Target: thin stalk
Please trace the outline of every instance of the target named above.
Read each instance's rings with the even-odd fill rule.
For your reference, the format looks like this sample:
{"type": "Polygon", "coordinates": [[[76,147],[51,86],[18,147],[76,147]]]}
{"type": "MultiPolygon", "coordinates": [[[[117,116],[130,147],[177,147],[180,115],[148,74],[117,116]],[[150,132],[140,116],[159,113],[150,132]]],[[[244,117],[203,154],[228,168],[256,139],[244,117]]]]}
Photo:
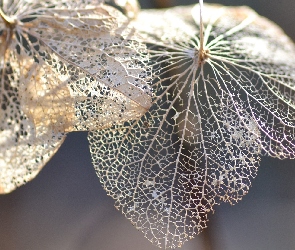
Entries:
{"type": "Polygon", "coordinates": [[[208,51],[205,51],[204,46],[204,27],[202,15],[203,15],[203,0],[199,0],[200,14],[200,45],[198,53],[198,64],[201,65],[203,64],[208,57],[208,51]]]}
{"type": "Polygon", "coordinates": [[[200,47],[199,49],[201,53],[203,52],[204,48],[204,29],[202,16],[203,8],[203,0],[199,0],[200,12],[200,47]]]}

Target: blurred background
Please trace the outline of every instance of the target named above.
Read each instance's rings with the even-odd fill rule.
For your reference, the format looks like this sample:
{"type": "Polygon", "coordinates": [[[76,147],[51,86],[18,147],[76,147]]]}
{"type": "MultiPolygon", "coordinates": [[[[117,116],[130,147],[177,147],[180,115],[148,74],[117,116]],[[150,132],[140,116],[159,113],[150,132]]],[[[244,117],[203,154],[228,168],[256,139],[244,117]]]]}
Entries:
{"type": "MultiPolygon", "coordinates": [[[[93,169],[87,141],[87,133],[70,133],[65,142],[57,153],[34,180],[10,194],[0,196],[0,250],[16,250],[20,249],[31,250],[39,249],[48,250],[153,250],[158,249],[143,237],[142,233],[137,231],[125,217],[114,208],[112,199],[105,194],[93,169]]],[[[215,213],[211,215],[208,229],[192,240],[184,244],[182,250],[267,250],[290,250],[295,249],[295,161],[288,160],[282,161],[265,157],[262,161],[258,174],[249,193],[236,205],[223,204],[216,207],[215,213]]],[[[256,10],[259,14],[267,17],[277,23],[294,41],[295,37],[294,21],[295,0],[274,1],[260,0],[218,0],[205,2],[214,2],[227,5],[247,5],[256,10]]],[[[141,0],[142,8],[162,7],[195,3],[195,1],[183,0],[141,0]]]]}

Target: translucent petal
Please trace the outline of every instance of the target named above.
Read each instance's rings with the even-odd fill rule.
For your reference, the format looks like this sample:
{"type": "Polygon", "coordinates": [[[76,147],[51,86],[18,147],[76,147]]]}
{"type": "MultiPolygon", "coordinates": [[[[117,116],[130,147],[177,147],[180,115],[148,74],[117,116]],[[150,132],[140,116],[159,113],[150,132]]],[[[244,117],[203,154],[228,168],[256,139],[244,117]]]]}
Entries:
{"type": "Polygon", "coordinates": [[[3,134],[1,142],[2,147],[0,156],[1,168],[0,182],[1,192],[8,192],[33,178],[54,153],[63,140],[67,132],[79,130],[95,130],[122,123],[127,120],[134,119],[141,116],[151,105],[151,89],[149,85],[151,70],[146,64],[148,60],[146,48],[141,42],[137,34],[133,29],[127,17],[115,8],[99,0],[95,1],[29,1],[5,1],[0,3],[1,8],[5,14],[1,14],[0,22],[1,82],[1,130],[3,134]]]}
{"type": "Polygon", "coordinates": [[[198,7],[189,6],[157,11],[153,10],[143,11],[139,14],[136,26],[149,46],[154,70],[158,76],[153,85],[155,95],[152,107],[141,119],[89,134],[90,147],[94,165],[100,179],[108,193],[115,199],[115,205],[151,241],[160,247],[169,248],[179,247],[184,241],[192,237],[206,227],[208,213],[213,211],[215,205],[224,202],[236,203],[247,193],[256,175],[262,152],[281,158],[295,156],[294,137],[294,91],[295,49],[293,44],[280,29],[248,8],[244,7],[225,7],[217,5],[204,5],[204,49],[200,50],[198,7]]]}
{"type": "Polygon", "coordinates": [[[59,131],[55,131],[49,126],[44,126],[42,120],[43,116],[39,116],[38,112],[41,108],[34,106],[24,108],[21,99],[22,91],[20,87],[19,74],[10,64],[13,60],[13,56],[10,56],[11,62],[1,66],[1,92],[0,99],[1,103],[0,144],[1,149],[0,154],[0,193],[6,193],[27,182],[34,178],[41,169],[56,151],[64,140],[65,134],[59,131]],[[39,118],[34,120],[31,116],[39,118]],[[32,115],[33,112],[37,115],[32,115]]]}

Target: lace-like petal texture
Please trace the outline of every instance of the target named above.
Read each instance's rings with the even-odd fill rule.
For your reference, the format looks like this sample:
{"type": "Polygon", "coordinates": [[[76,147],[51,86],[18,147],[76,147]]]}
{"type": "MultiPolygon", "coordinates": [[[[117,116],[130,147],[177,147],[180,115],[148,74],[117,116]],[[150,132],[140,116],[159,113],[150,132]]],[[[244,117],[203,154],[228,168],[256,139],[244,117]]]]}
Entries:
{"type": "Polygon", "coordinates": [[[179,7],[167,10],[142,11],[137,18],[137,26],[145,40],[149,44],[154,70],[159,74],[153,85],[155,95],[152,106],[146,114],[139,120],[88,134],[94,165],[100,179],[109,195],[114,198],[116,207],[152,242],[158,246],[166,248],[178,247],[206,227],[208,213],[213,211],[215,205],[224,202],[236,203],[247,193],[257,173],[261,153],[280,158],[293,158],[295,154],[295,140],[294,136],[295,118],[295,74],[295,48],[289,38],[274,24],[245,7],[224,7],[216,5],[204,5],[204,49],[200,50],[200,25],[199,6],[179,7]]]}
{"type": "Polygon", "coordinates": [[[1,79],[0,83],[1,93],[0,98],[1,110],[0,143],[1,147],[0,158],[0,193],[6,193],[25,183],[34,177],[60,146],[67,132],[78,130],[95,130],[103,128],[142,116],[151,105],[150,70],[146,64],[148,60],[146,46],[139,42],[138,37],[127,18],[116,9],[100,1],[8,1],[4,0],[0,5],[4,13],[0,21],[0,27],[1,79]]]}

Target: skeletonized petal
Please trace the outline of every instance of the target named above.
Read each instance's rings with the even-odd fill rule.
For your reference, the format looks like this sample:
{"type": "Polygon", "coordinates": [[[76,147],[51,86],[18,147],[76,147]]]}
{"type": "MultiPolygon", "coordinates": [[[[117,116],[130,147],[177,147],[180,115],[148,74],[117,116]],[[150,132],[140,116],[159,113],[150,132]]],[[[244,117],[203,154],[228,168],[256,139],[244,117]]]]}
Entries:
{"type": "Polygon", "coordinates": [[[116,205],[135,226],[142,231],[148,239],[160,247],[169,248],[177,247],[206,227],[208,213],[214,210],[214,206],[223,202],[235,203],[247,193],[257,173],[261,152],[281,158],[295,157],[294,136],[294,84],[295,80],[294,69],[295,48],[291,41],[273,24],[246,7],[233,8],[216,5],[204,5],[204,51],[200,51],[198,7],[180,7],[158,11],[153,10],[140,12],[136,26],[149,46],[154,69],[158,71],[158,77],[153,86],[155,94],[152,107],[141,119],[101,131],[91,132],[89,138],[94,166],[100,179],[108,193],[115,199],[116,205]]]}
{"type": "Polygon", "coordinates": [[[71,1],[3,1],[0,6],[7,16],[11,17],[11,25],[8,25],[0,18],[1,83],[1,129],[2,133],[0,163],[1,170],[0,181],[1,192],[8,192],[33,178],[55,152],[63,140],[67,132],[79,130],[95,130],[122,123],[127,120],[135,119],[143,114],[151,106],[150,69],[146,65],[148,58],[145,45],[141,43],[137,34],[127,18],[115,8],[98,0],[77,2],[71,1]]]}
{"type": "Polygon", "coordinates": [[[22,91],[20,88],[19,75],[17,71],[12,66],[12,57],[10,57],[11,61],[1,66],[1,92],[0,99],[1,103],[0,136],[0,145],[1,149],[0,154],[0,193],[7,193],[24,184],[34,178],[59,147],[65,138],[65,134],[54,130],[49,126],[44,126],[42,113],[37,115],[38,121],[33,119],[30,111],[37,113],[40,107],[32,106],[25,110],[21,99],[22,91]]]}

